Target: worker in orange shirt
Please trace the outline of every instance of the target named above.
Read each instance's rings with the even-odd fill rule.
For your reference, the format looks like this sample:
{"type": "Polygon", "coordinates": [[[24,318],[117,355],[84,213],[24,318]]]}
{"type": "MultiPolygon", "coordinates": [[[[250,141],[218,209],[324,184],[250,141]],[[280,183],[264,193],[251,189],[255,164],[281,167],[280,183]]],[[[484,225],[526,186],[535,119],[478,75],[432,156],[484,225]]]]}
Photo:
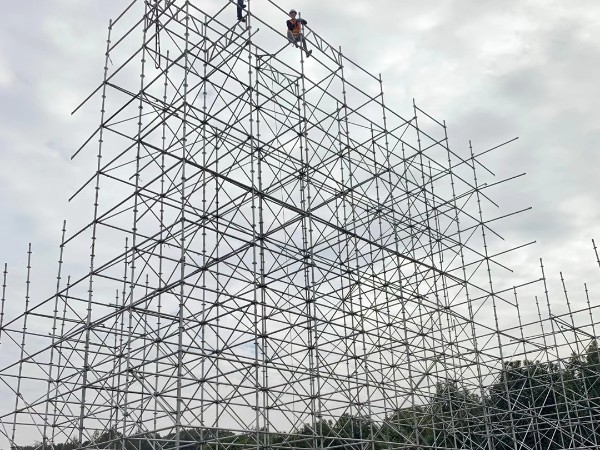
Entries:
{"type": "Polygon", "coordinates": [[[308,21],[301,19],[296,19],[297,14],[296,10],[292,9],[289,13],[290,19],[286,22],[288,30],[287,35],[288,39],[297,47],[299,42],[301,43],[304,50],[307,58],[312,54],[312,50],[308,50],[307,47],[306,41],[302,33],[302,25],[306,25],[308,21]]]}

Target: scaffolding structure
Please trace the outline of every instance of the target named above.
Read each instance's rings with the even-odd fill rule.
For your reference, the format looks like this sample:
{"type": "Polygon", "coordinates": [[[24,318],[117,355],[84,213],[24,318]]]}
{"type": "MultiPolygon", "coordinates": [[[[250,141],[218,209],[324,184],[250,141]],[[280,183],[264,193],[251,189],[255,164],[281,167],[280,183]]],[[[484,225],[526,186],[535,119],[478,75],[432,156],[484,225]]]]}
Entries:
{"type": "Polygon", "coordinates": [[[522,211],[495,213],[492,191],[509,179],[495,180],[483,161],[488,153],[505,148],[456,150],[450,146],[446,126],[414,104],[407,118],[385,104],[381,77],[370,74],[308,27],[303,30],[314,54],[307,60],[266,17],[285,22],[285,12],[270,0],[249,0],[246,21],[234,22],[236,2],[211,2],[203,10],[195,1],[134,1],[109,25],[103,81],[84,103],[100,98],[101,114],[98,128],[74,155],[92,162],[88,179],[72,198],[88,204],[89,220],[72,233],[63,227],[56,287],[45,299],[30,299],[30,262],[28,266],[24,307],[15,315],[4,311],[12,300],[4,266],[0,318],[0,447],[18,449],[299,449],[598,449],[600,438],[600,361],[597,343],[598,305],[591,300],[572,304],[565,286],[560,311],[554,313],[542,265],[540,278],[513,287],[502,258],[520,246],[508,247],[494,226],[522,211]],[[81,263],[81,248],[90,249],[85,268],[81,263]],[[78,261],[69,267],[70,248],[78,261]]]}

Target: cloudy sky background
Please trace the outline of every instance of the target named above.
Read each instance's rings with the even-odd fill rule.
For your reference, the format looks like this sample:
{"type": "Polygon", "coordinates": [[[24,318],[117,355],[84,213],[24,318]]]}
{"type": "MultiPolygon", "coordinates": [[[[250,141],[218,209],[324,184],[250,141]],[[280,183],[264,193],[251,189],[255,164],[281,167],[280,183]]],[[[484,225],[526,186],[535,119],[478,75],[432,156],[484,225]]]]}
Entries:
{"type": "MultiPolygon", "coordinates": [[[[387,106],[408,112],[413,98],[430,114],[447,122],[452,147],[465,147],[470,138],[480,151],[517,136],[521,139],[487,160],[499,177],[527,172],[527,176],[496,191],[495,198],[511,211],[532,205],[533,210],[501,226],[501,232],[516,245],[536,239],[539,243],[521,252],[514,258],[515,280],[531,277],[543,256],[550,276],[561,270],[579,291],[584,280],[599,279],[590,239],[600,239],[600,176],[598,101],[600,97],[600,3],[596,0],[561,1],[545,0],[482,1],[478,0],[370,0],[298,0],[279,2],[282,8],[296,7],[324,39],[342,46],[348,56],[374,73],[383,73],[387,106]]],[[[34,277],[50,280],[55,271],[62,220],[74,214],[65,201],[86,177],[79,162],[72,163],[69,157],[99,122],[99,102],[73,118],[69,113],[101,80],[108,18],[116,17],[129,0],[54,0],[32,2],[8,2],[3,7],[3,26],[0,31],[0,261],[9,263],[12,283],[23,283],[27,243],[34,243],[34,277]]],[[[40,296],[51,292],[38,286],[40,296]]],[[[218,0],[199,0],[201,4],[218,0]]]]}
{"type": "MultiPolygon", "coordinates": [[[[464,149],[471,138],[476,149],[483,150],[518,136],[520,140],[484,159],[500,178],[527,172],[526,176],[495,190],[494,196],[507,212],[531,206],[532,210],[496,226],[509,242],[519,245],[536,239],[538,243],[510,257],[515,283],[537,277],[540,256],[552,281],[550,294],[561,303],[561,286],[556,281],[559,270],[564,271],[574,302],[583,306],[583,281],[591,281],[592,302],[598,304],[600,272],[590,245],[594,237],[600,245],[600,124],[598,109],[600,95],[600,1],[596,0],[324,0],[279,1],[281,8],[298,8],[317,32],[371,72],[383,74],[387,107],[409,112],[413,97],[425,111],[448,123],[451,147],[464,149]]],[[[9,263],[10,310],[22,311],[27,243],[34,243],[32,298],[39,300],[52,294],[63,218],[75,219],[78,211],[66,201],[89,175],[84,166],[95,158],[91,151],[74,162],[69,158],[95,128],[99,120],[99,101],[95,98],[82,113],[72,117],[70,113],[101,81],[108,19],[116,17],[130,0],[37,0],[3,2],[0,39],[0,261],[9,263]]],[[[197,0],[215,6],[223,0],[197,0]]]]}

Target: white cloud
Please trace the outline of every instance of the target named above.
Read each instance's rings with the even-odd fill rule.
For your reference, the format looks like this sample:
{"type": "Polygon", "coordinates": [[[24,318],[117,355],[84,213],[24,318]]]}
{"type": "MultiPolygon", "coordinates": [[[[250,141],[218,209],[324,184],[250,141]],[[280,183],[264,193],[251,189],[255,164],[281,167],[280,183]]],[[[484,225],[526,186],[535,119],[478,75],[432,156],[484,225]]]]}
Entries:
{"type": "Polygon", "coordinates": [[[0,54],[0,89],[5,89],[9,87],[14,81],[14,76],[4,55],[0,54]]]}

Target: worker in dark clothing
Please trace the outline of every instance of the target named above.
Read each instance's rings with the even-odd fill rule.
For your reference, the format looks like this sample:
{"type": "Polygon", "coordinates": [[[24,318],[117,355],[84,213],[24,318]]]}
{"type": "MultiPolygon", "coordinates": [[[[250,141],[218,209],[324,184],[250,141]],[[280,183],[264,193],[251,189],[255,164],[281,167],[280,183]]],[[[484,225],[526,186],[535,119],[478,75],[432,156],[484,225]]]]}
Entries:
{"type": "Polygon", "coordinates": [[[243,9],[247,8],[246,7],[245,3],[244,5],[244,0],[237,0],[237,20],[239,21],[243,21],[246,19],[243,15],[243,9]]]}
{"type": "Polygon", "coordinates": [[[287,31],[287,36],[289,40],[293,43],[297,48],[300,41],[308,59],[312,53],[312,50],[308,50],[307,47],[306,41],[303,35],[301,26],[307,24],[307,21],[302,19],[296,19],[297,14],[296,10],[292,9],[289,13],[291,19],[286,22],[288,30],[287,31]]]}

